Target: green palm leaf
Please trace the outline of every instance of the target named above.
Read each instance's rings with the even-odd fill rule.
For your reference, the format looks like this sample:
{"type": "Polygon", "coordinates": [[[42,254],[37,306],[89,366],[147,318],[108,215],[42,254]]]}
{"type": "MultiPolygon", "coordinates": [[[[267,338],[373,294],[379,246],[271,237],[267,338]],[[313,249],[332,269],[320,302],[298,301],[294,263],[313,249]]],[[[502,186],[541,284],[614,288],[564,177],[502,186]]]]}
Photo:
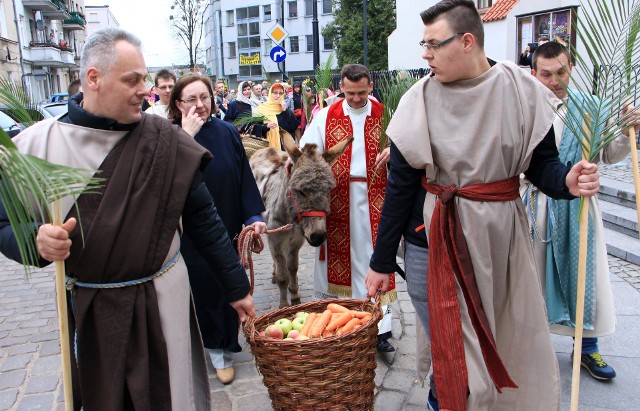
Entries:
{"type": "Polygon", "coordinates": [[[317,66],[315,70],[315,91],[317,95],[317,103],[323,108],[323,102],[326,96],[326,89],[332,89],[332,84],[333,76],[332,67],[334,56],[333,54],[330,54],[327,60],[322,64],[317,66]]]}
{"type": "Polygon", "coordinates": [[[388,138],[386,134],[386,131],[402,97],[418,80],[418,77],[406,71],[400,71],[395,74],[390,75],[377,82],[377,86],[384,103],[384,111],[382,121],[382,131],[380,139],[380,152],[386,147],[388,138]]]}
{"type": "MultiPolygon", "coordinates": [[[[597,161],[603,148],[620,135],[622,130],[629,127],[630,111],[622,116],[618,115],[621,109],[629,104],[635,87],[634,77],[636,68],[633,64],[640,56],[640,45],[637,40],[640,29],[640,0],[603,0],[582,3],[583,12],[579,16],[577,22],[577,30],[578,37],[585,47],[584,56],[573,47],[572,52],[577,68],[593,67],[597,82],[592,80],[591,73],[578,69],[573,70],[571,76],[572,89],[577,89],[577,93],[569,93],[569,100],[575,104],[580,114],[570,113],[561,116],[567,128],[579,139],[589,161],[597,161]],[[595,93],[591,95],[590,88],[596,83],[595,93]],[[583,131],[583,124],[587,125],[587,132],[583,131]]],[[[563,88],[569,88],[564,83],[563,88]]]]}
{"type": "Polygon", "coordinates": [[[253,116],[255,115],[247,114],[240,114],[233,122],[234,125],[239,127],[256,123],[262,123],[269,120],[267,118],[261,115],[253,116]]]}
{"type": "Polygon", "coordinates": [[[0,104],[5,106],[3,110],[16,121],[27,127],[44,118],[38,111],[35,103],[33,103],[30,97],[19,83],[15,82],[4,77],[0,77],[0,104]]]}

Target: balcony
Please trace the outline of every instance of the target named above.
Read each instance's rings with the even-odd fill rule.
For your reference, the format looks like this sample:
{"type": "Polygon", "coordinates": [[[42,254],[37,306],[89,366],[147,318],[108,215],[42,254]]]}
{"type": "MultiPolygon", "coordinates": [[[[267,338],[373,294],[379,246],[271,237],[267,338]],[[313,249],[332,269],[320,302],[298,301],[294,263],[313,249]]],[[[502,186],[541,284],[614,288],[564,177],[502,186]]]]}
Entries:
{"type": "Polygon", "coordinates": [[[63,66],[63,62],[60,47],[52,43],[40,43],[30,42],[29,53],[25,53],[23,57],[31,62],[31,64],[41,66],[63,66]]]}
{"type": "Polygon", "coordinates": [[[61,20],[66,19],[71,17],[67,11],[67,6],[63,0],[23,0],[23,4],[25,8],[29,8],[35,10],[40,10],[45,18],[56,20],[61,20]]]}
{"type": "Polygon", "coordinates": [[[78,12],[73,12],[69,12],[71,17],[67,19],[63,20],[63,29],[70,30],[84,30],[85,24],[86,26],[86,21],[83,14],[78,12]]]}
{"type": "Polygon", "coordinates": [[[63,65],[67,67],[72,67],[76,66],[75,57],[73,51],[69,50],[61,50],[61,56],[63,65]]]}

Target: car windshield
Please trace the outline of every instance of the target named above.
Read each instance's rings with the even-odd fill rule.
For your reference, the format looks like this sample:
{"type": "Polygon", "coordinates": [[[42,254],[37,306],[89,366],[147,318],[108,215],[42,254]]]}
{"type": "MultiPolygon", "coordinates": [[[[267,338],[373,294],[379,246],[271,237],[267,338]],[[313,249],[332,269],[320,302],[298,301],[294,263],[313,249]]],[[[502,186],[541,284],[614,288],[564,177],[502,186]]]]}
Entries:
{"type": "Polygon", "coordinates": [[[0,111],[0,127],[3,129],[8,129],[12,126],[16,126],[16,122],[10,117],[4,113],[0,111]]]}
{"type": "Polygon", "coordinates": [[[68,107],[67,104],[61,104],[57,105],[53,105],[44,107],[44,111],[45,110],[53,117],[55,117],[59,115],[64,114],[68,111],[68,107]]]}

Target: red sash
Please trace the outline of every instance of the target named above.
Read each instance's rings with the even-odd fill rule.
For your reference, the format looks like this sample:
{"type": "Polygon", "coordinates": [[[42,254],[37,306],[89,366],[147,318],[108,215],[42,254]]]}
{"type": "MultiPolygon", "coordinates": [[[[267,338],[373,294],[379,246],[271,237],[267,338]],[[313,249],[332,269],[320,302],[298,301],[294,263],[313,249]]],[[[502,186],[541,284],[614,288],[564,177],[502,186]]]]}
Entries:
{"type": "Polygon", "coordinates": [[[499,355],[480,297],[467,244],[460,223],[455,200],[455,196],[477,201],[512,201],[519,197],[519,178],[515,176],[501,181],[473,185],[462,188],[427,183],[424,176],[421,184],[427,191],[438,196],[430,227],[429,238],[428,281],[428,299],[432,345],[433,366],[438,399],[440,409],[458,411],[467,409],[468,375],[465,359],[459,302],[457,297],[456,279],[461,288],[475,332],[479,341],[485,363],[494,384],[499,392],[504,388],[518,388],[509,375],[499,355]]]}
{"type": "MultiPolygon", "coordinates": [[[[350,219],[350,193],[349,193],[352,146],[350,145],[332,166],[332,171],[336,180],[336,186],[331,193],[331,211],[327,218],[327,252],[328,290],[329,294],[352,297],[350,228],[352,223],[350,219]]],[[[366,118],[364,129],[364,137],[365,143],[369,214],[373,246],[375,247],[383,201],[386,188],[387,176],[386,169],[375,171],[374,166],[380,145],[381,123],[384,108],[382,104],[370,100],[371,108],[371,115],[366,118]]],[[[353,135],[353,129],[350,117],[344,114],[343,101],[339,101],[330,106],[327,118],[325,140],[325,150],[329,149],[339,142],[353,135]]],[[[395,277],[391,273],[389,290],[383,303],[387,303],[395,299],[395,277]]],[[[355,217],[353,224],[365,223],[360,221],[355,217]]]]}

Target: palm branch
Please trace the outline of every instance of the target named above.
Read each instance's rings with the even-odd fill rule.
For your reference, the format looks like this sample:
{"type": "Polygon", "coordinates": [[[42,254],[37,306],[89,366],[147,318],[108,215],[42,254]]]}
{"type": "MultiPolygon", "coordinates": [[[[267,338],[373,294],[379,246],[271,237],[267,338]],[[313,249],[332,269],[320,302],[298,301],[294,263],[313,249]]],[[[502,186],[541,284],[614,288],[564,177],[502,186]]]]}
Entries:
{"type": "Polygon", "coordinates": [[[5,106],[4,110],[12,118],[26,127],[28,127],[38,121],[44,119],[38,111],[35,104],[26,92],[20,83],[15,82],[4,77],[0,77],[0,104],[5,106]]]}
{"type": "Polygon", "coordinates": [[[262,123],[269,120],[267,118],[261,115],[257,115],[257,116],[249,114],[240,114],[233,122],[234,125],[240,127],[256,123],[262,123]]]}
{"type": "MultiPolygon", "coordinates": [[[[597,80],[592,83],[597,85],[592,94],[588,87],[592,85],[591,73],[576,69],[571,72],[572,89],[578,93],[569,92],[568,98],[578,109],[574,112],[568,112],[561,116],[565,125],[579,141],[585,153],[585,158],[592,162],[597,160],[601,151],[619,135],[623,129],[628,128],[631,115],[637,108],[621,116],[617,115],[621,109],[629,104],[635,85],[634,77],[637,67],[632,64],[640,55],[638,36],[640,32],[640,0],[604,0],[600,1],[582,3],[584,12],[579,15],[577,22],[577,36],[584,45],[586,50],[585,56],[573,47],[572,52],[577,67],[594,67],[594,74],[597,80]],[[587,134],[583,130],[583,124],[587,125],[587,134]],[[591,136],[587,140],[583,136],[591,136]]],[[[566,83],[563,88],[568,89],[566,83]]]]}
{"type": "Polygon", "coordinates": [[[315,68],[315,89],[317,96],[317,103],[323,108],[323,103],[325,96],[326,90],[332,88],[333,73],[332,72],[332,66],[334,55],[330,54],[327,60],[323,64],[319,65],[315,68]]]}
{"type": "Polygon", "coordinates": [[[388,142],[386,131],[402,97],[417,81],[418,77],[406,71],[400,71],[382,79],[377,83],[384,105],[384,111],[382,119],[382,131],[380,139],[380,152],[384,149],[388,142]]]}

